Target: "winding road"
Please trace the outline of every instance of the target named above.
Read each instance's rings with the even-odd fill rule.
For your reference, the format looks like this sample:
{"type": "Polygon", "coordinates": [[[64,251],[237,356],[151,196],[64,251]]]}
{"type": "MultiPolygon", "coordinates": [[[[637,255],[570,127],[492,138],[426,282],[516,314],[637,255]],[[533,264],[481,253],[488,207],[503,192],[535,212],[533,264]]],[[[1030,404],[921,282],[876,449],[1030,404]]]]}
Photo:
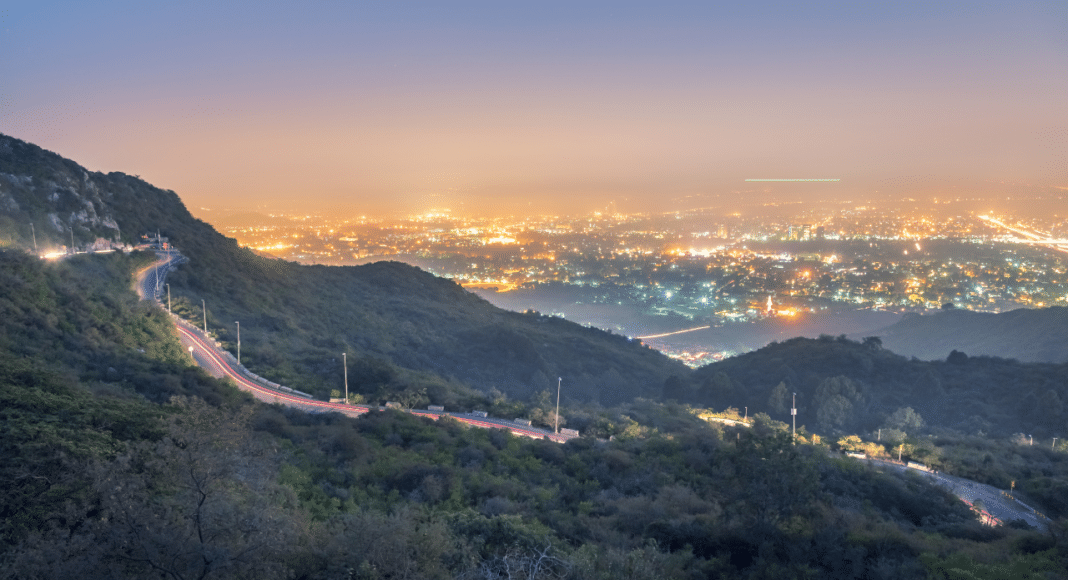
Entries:
{"type": "MultiPolygon", "coordinates": [[[[236,359],[197,328],[171,313],[181,343],[190,353],[194,362],[215,377],[230,379],[240,388],[264,403],[285,405],[309,412],[336,412],[355,417],[374,411],[384,411],[384,407],[325,402],[314,399],[310,396],[263,379],[237,363],[236,359]]],[[[988,523],[995,524],[1020,519],[1039,529],[1046,529],[1046,524],[1034,509],[1012,498],[997,488],[969,480],[940,473],[915,470],[919,475],[929,478],[933,484],[949,489],[952,493],[970,505],[981,499],[985,516],[990,518],[988,523]]],[[[510,421],[468,413],[458,413],[412,409],[408,413],[436,420],[446,416],[475,427],[507,429],[517,435],[538,439],[546,439],[562,443],[577,436],[569,434],[558,434],[510,421]]],[[[166,310],[160,299],[166,273],[185,261],[178,252],[157,252],[161,259],[136,274],[135,289],[143,300],[154,300],[166,310]]],[[[904,470],[910,468],[899,463],[868,459],[869,464],[904,470]]]]}
{"type": "MultiPolygon", "coordinates": [[[[238,364],[235,358],[197,328],[170,312],[182,344],[189,352],[194,362],[214,377],[231,379],[238,388],[249,393],[258,400],[270,404],[279,404],[300,409],[309,412],[336,412],[355,417],[374,411],[385,411],[384,407],[325,402],[313,399],[310,395],[273,383],[257,376],[244,367],[238,364]]],[[[446,416],[475,427],[507,429],[516,435],[562,443],[577,436],[572,434],[557,434],[511,421],[482,416],[478,414],[411,409],[408,413],[436,420],[446,416]]],[[[154,300],[166,311],[166,305],[161,302],[161,293],[167,273],[186,260],[177,251],[157,251],[160,260],[136,273],[134,287],[142,300],[154,300]]]]}

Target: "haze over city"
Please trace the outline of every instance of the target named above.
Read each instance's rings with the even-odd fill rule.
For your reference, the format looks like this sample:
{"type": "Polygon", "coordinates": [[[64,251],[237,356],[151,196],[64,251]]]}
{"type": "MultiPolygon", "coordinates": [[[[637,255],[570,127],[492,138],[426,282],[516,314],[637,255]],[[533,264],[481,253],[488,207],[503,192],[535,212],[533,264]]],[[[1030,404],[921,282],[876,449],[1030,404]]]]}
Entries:
{"type": "Polygon", "coordinates": [[[123,171],[177,192],[195,213],[211,222],[220,210],[332,212],[336,215],[403,215],[448,208],[454,215],[588,214],[594,211],[661,212],[764,202],[984,198],[1018,210],[1062,208],[1068,181],[1068,132],[1064,95],[1068,93],[1068,4],[1052,3],[858,5],[853,3],[708,5],[704,3],[564,2],[513,3],[469,2],[298,6],[285,3],[73,3],[15,1],[0,10],[0,132],[58,151],[98,171],[123,171]],[[746,179],[834,179],[839,181],[750,181],[746,179]]]}

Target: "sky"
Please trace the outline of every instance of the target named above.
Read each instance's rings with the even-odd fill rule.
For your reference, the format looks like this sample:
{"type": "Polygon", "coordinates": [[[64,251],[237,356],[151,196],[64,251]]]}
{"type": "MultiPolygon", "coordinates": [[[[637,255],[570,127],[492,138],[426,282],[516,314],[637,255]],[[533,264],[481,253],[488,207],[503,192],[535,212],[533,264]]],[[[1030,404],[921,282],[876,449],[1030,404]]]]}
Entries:
{"type": "Polygon", "coordinates": [[[1004,195],[1068,190],[1068,2],[839,2],[825,3],[565,1],[288,2],[7,0],[0,8],[0,132],[40,145],[96,171],[122,171],[178,193],[195,214],[228,208],[280,212],[336,211],[370,215],[443,209],[472,214],[577,213],[602,210],[612,201],[625,211],[669,211],[747,200],[944,196],[979,191],[1004,195]],[[839,179],[835,182],[746,182],[765,179],[839,179]]]}

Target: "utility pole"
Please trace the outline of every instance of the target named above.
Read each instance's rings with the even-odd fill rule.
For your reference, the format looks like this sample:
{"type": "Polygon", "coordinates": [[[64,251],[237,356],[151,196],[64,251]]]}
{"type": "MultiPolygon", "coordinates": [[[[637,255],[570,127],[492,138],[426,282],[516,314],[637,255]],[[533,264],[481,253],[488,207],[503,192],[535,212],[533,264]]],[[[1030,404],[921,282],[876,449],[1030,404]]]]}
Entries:
{"type": "Polygon", "coordinates": [[[206,320],[206,304],[204,299],[202,299],[202,303],[203,325],[203,330],[206,338],[208,334],[206,320]]]}
{"type": "Polygon", "coordinates": [[[240,325],[239,321],[234,321],[237,326],[237,361],[240,366],[241,363],[241,350],[240,329],[240,325]]]}
{"type": "Polygon", "coordinates": [[[555,426],[555,433],[559,434],[559,412],[560,392],[562,380],[562,377],[558,377],[558,393],[556,409],[555,426]]]}
{"type": "Polygon", "coordinates": [[[348,404],[349,400],[348,394],[347,373],[347,353],[342,353],[343,357],[344,379],[345,404],[348,404]]]}
{"type": "Polygon", "coordinates": [[[793,425],[792,428],[792,435],[795,445],[796,443],[796,417],[797,413],[796,404],[796,392],[794,392],[793,395],[791,412],[793,425]]]}
{"type": "Polygon", "coordinates": [[[31,234],[33,239],[35,255],[39,257],[39,253],[36,242],[34,225],[31,221],[30,223],[31,229],[31,234]]]}

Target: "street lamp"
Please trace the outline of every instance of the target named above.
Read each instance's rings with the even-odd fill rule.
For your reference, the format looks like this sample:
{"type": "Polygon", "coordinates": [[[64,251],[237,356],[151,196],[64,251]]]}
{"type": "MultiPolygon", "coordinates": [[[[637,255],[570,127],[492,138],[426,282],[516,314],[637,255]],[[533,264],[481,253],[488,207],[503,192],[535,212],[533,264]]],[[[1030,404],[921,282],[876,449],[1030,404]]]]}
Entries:
{"type": "Polygon", "coordinates": [[[171,301],[171,297],[169,283],[167,283],[166,286],[167,290],[168,302],[168,311],[172,313],[171,301]]]}
{"type": "Polygon", "coordinates": [[[796,392],[794,392],[793,395],[791,412],[793,425],[792,430],[792,436],[796,444],[796,417],[797,413],[796,404],[796,392]]]}
{"type": "Polygon", "coordinates": [[[237,326],[237,361],[240,366],[241,363],[241,350],[240,329],[240,325],[239,321],[234,321],[237,326]]]}
{"type": "Polygon", "coordinates": [[[348,394],[347,373],[347,353],[342,353],[343,357],[344,379],[345,404],[348,404],[349,400],[348,394]]]}
{"type": "Polygon", "coordinates": [[[203,326],[203,330],[206,338],[208,334],[206,320],[206,304],[204,299],[202,299],[203,326]]]}
{"type": "Polygon", "coordinates": [[[554,430],[557,435],[559,432],[559,413],[560,391],[562,381],[562,377],[558,377],[558,393],[556,409],[555,426],[554,430]]]}
{"type": "Polygon", "coordinates": [[[743,420],[743,422],[747,422],[747,405],[745,408],[745,412],[743,420]]]}

